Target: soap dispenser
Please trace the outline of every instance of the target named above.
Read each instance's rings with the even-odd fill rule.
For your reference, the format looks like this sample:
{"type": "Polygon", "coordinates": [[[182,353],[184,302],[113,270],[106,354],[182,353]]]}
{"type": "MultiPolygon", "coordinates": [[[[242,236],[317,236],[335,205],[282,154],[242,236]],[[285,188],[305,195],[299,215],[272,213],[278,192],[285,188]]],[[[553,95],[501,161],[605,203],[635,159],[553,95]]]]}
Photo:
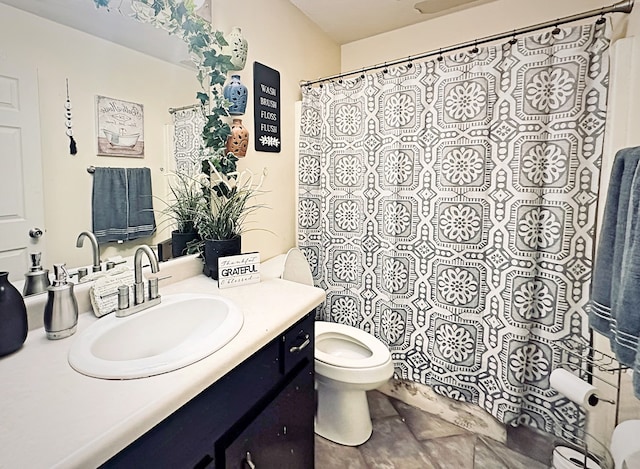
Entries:
{"type": "Polygon", "coordinates": [[[70,336],[76,332],[78,317],[78,307],[76,298],[73,289],[74,284],[68,281],[68,273],[64,264],[54,264],[54,280],[52,285],[48,287],[48,297],[44,313],[44,323],[47,339],[61,339],[70,336]]]}
{"type": "Polygon", "coordinates": [[[41,261],[41,252],[34,252],[30,254],[32,266],[29,271],[25,275],[25,281],[23,289],[23,296],[26,296],[42,292],[46,292],[48,287],[50,286],[49,273],[48,269],[43,269],[40,263],[41,261]]]}

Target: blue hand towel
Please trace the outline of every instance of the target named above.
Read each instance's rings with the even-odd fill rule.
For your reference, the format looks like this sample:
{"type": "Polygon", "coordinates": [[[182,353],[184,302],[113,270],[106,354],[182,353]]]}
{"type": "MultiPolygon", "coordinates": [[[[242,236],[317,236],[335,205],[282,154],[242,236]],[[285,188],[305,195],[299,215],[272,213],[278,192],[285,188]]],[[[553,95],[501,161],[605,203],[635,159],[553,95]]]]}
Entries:
{"type": "Polygon", "coordinates": [[[96,168],[94,173],[92,203],[93,232],[100,244],[117,241],[126,241],[152,235],[156,228],[153,205],[150,168],[96,168]]]}
{"type": "Polygon", "coordinates": [[[635,368],[633,383],[635,397],[640,398],[640,352],[639,347],[640,325],[640,237],[640,157],[640,147],[619,150],[614,161],[592,280],[589,319],[591,327],[609,337],[612,350],[620,363],[635,368]]]}
{"type": "Polygon", "coordinates": [[[151,173],[149,168],[128,168],[127,171],[129,208],[128,215],[127,235],[129,240],[150,236],[155,233],[156,227],[153,206],[153,201],[151,177],[151,173]]]}
{"type": "Polygon", "coordinates": [[[598,246],[592,278],[591,296],[589,306],[589,319],[591,327],[613,340],[615,331],[615,321],[612,315],[612,306],[619,293],[623,255],[626,247],[626,239],[629,206],[633,181],[636,169],[640,160],[640,147],[621,149],[616,155],[614,160],[598,246]]]}
{"type": "Polygon", "coordinates": [[[622,258],[618,290],[612,298],[613,302],[611,310],[612,321],[611,336],[612,349],[616,354],[618,361],[628,366],[634,366],[638,349],[640,332],[640,231],[640,176],[640,165],[636,170],[631,189],[625,235],[625,240],[622,258]]]}

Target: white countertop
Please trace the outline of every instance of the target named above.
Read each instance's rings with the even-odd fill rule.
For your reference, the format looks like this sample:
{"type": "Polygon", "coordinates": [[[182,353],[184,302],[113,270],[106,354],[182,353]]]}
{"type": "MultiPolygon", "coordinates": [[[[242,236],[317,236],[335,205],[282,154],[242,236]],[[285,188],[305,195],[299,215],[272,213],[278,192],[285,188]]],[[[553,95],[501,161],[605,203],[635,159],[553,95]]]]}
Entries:
{"type": "Polygon", "coordinates": [[[235,302],[244,313],[244,324],[237,336],[223,348],[203,360],[176,371],[148,378],[128,380],[106,380],[87,377],[73,370],[67,363],[67,353],[75,337],[97,319],[93,314],[81,314],[76,335],[57,341],[47,340],[43,328],[31,330],[23,347],[15,353],[0,359],[0,468],[96,467],[118,452],[238,365],[322,302],[326,294],[320,289],[270,277],[263,272],[263,282],[240,287],[218,290],[216,282],[202,275],[190,277],[159,288],[161,295],[186,292],[219,294],[235,302]]]}

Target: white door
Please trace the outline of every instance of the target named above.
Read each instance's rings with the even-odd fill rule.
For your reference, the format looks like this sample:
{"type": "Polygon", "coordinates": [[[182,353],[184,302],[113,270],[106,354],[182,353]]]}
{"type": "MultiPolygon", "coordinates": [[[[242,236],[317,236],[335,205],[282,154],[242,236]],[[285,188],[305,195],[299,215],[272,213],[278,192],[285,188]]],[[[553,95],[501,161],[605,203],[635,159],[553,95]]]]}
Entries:
{"type": "Polygon", "coordinates": [[[46,262],[41,156],[37,71],[24,66],[8,63],[0,58],[0,271],[9,271],[9,280],[21,280],[29,267],[29,252],[41,251],[46,262]]]}

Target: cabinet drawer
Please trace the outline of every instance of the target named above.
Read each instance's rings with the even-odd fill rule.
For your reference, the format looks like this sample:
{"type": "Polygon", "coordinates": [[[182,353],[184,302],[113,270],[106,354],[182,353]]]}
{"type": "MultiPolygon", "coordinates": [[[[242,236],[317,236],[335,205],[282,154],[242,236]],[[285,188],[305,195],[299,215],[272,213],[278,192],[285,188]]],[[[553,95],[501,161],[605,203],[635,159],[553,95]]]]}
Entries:
{"type": "Polygon", "coordinates": [[[215,469],[249,469],[249,460],[258,469],[305,469],[314,467],[314,442],[313,431],[315,406],[313,388],[313,373],[310,364],[298,372],[293,379],[275,398],[246,419],[244,424],[233,429],[215,444],[215,469]]]}
{"type": "Polygon", "coordinates": [[[290,328],[282,337],[282,344],[280,364],[281,373],[287,374],[297,365],[302,362],[313,363],[314,337],[314,315],[310,314],[290,328]]]}

